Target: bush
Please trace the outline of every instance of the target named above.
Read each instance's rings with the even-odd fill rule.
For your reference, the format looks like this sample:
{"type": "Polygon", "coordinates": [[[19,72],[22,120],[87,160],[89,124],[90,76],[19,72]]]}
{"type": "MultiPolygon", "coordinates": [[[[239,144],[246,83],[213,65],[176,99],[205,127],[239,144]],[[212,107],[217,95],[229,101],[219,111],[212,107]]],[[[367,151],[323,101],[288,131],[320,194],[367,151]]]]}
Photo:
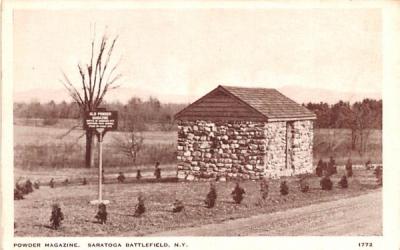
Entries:
{"type": "Polygon", "coordinates": [[[383,170],[382,166],[377,166],[374,171],[374,173],[376,177],[378,186],[382,186],[383,182],[382,184],[383,170]]]}
{"type": "Polygon", "coordinates": [[[264,177],[260,184],[260,191],[262,200],[266,200],[268,196],[269,188],[269,186],[267,181],[264,177]]]}
{"type": "Polygon", "coordinates": [[[280,191],[281,195],[288,195],[289,191],[289,188],[286,182],[287,181],[282,181],[280,185],[280,191]]]}
{"type": "Polygon", "coordinates": [[[184,210],[184,205],[182,201],[178,199],[177,198],[173,204],[173,210],[171,210],[175,213],[176,213],[180,212],[184,210]]]}
{"type": "Polygon", "coordinates": [[[344,174],[339,182],[340,187],[343,188],[348,188],[348,183],[346,175],[345,176],[344,174]]]}
{"type": "Polygon", "coordinates": [[[100,203],[98,207],[98,211],[96,215],[95,216],[96,220],[97,218],[98,223],[103,224],[105,224],[107,220],[107,216],[108,214],[106,209],[106,205],[104,203],[100,203]]]}
{"type": "Polygon", "coordinates": [[[240,188],[239,183],[237,183],[234,189],[231,194],[236,204],[240,204],[244,197],[242,196],[245,194],[245,190],[241,187],[240,188]]]}
{"type": "Polygon", "coordinates": [[[217,196],[216,188],[214,183],[210,183],[210,190],[206,197],[205,202],[207,208],[213,208],[215,205],[215,203],[217,196]]]}
{"type": "Polygon", "coordinates": [[[20,189],[16,188],[14,188],[14,200],[19,200],[24,199],[23,194],[23,193],[20,189]]]}
{"type": "Polygon", "coordinates": [[[322,190],[332,190],[333,184],[329,177],[323,177],[320,182],[320,183],[322,190]]]}
{"type": "Polygon", "coordinates": [[[143,195],[141,193],[138,197],[138,203],[135,208],[134,217],[140,217],[146,210],[144,203],[144,199],[145,200],[143,195]]]}
{"type": "Polygon", "coordinates": [[[141,171],[142,170],[138,169],[136,175],[136,179],[139,180],[142,178],[141,171]]]}
{"type": "Polygon", "coordinates": [[[300,191],[304,193],[308,192],[309,190],[309,184],[304,180],[303,179],[300,183],[300,191]]]}
{"type": "Polygon", "coordinates": [[[51,228],[57,230],[61,225],[61,221],[64,220],[64,216],[58,203],[52,205],[52,211],[50,219],[51,224],[51,228]]]}

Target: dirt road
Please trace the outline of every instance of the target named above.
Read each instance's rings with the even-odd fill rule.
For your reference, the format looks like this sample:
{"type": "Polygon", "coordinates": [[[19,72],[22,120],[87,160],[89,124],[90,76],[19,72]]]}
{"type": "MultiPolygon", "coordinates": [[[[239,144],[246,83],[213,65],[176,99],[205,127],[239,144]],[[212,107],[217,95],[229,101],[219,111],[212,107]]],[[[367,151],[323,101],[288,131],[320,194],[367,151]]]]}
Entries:
{"type": "Polygon", "coordinates": [[[160,233],[150,236],[250,236],[295,236],[299,235],[316,236],[321,236],[328,235],[332,236],[353,235],[382,235],[382,195],[380,190],[372,193],[350,198],[307,206],[269,214],[259,215],[248,218],[239,219],[225,222],[218,224],[211,224],[193,228],[188,228],[160,233]]]}

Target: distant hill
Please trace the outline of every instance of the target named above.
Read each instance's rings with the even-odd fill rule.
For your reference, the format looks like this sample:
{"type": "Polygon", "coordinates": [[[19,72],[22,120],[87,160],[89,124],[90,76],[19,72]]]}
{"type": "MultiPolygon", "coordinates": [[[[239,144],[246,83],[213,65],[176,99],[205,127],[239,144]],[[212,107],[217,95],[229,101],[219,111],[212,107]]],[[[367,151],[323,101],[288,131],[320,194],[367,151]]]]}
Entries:
{"type": "MultiPolygon", "coordinates": [[[[163,103],[187,103],[191,102],[197,98],[196,96],[169,95],[167,95],[160,93],[151,93],[143,89],[137,88],[121,87],[111,91],[106,97],[106,101],[119,101],[123,103],[127,102],[130,98],[134,97],[139,97],[144,100],[151,96],[157,98],[163,103]]],[[[13,98],[14,102],[29,102],[34,100],[43,103],[53,100],[58,103],[64,100],[68,102],[72,100],[67,93],[63,88],[55,89],[50,89],[36,88],[38,89],[29,90],[21,92],[15,92],[13,98]]]]}
{"type": "Polygon", "coordinates": [[[382,99],[381,93],[377,92],[348,92],[337,90],[331,90],[320,88],[310,88],[295,86],[285,86],[278,89],[279,91],[293,100],[299,103],[303,103],[314,102],[314,103],[325,102],[332,104],[337,102],[341,100],[344,101],[348,101],[351,103],[362,100],[366,98],[375,99],[382,99]]]}
{"type": "MultiPolygon", "coordinates": [[[[366,98],[377,99],[381,99],[381,93],[377,92],[364,92],[360,93],[352,92],[348,92],[337,90],[331,90],[320,88],[310,88],[298,86],[284,86],[277,89],[290,98],[299,103],[316,102],[326,102],[331,104],[340,101],[338,100],[348,101],[351,103],[362,100],[366,98]]],[[[202,96],[194,94],[189,96],[179,95],[168,95],[161,93],[151,93],[145,89],[125,87],[121,87],[111,92],[106,99],[108,101],[113,101],[118,100],[124,103],[132,97],[135,96],[143,98],[141,99],[146,99],[150,96],[157,97],[162,103],[191,103],[202,96]]],[[[60,103],[63,100],[70,101],[71,99],[63,88],[54,89],[44,89],[38,88],[36,89],[14,93],[14,102],[29,102],[33,100],[39,101],[43,103],[53,100],[60,103]]]]}

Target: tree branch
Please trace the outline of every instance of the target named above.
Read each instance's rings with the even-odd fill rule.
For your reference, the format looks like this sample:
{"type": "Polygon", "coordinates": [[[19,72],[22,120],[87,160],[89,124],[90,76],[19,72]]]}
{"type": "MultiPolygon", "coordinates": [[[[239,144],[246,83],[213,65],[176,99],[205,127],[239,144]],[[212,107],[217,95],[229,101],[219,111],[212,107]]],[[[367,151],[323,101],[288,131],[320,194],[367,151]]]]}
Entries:
{"type": "MultiPolygon", "coordinates": [[[[104,35],[102,39],[98,56],[96,62],[94,77],[94,78],[93,95],[97,84],[98,92],[97,90],[98,94],[101,90],[101,83],[99,84],[97,80],[97,78],[98,74],[100,78],[101,74],[101,62],[102,58],[105,48],[107,40],[106,36],[104,35]]],[[[92,95],[91,100],[92,101],[96,102],[97,100],[97,96],[95,100],[93,100],[92,95]]],[[[97,106],[96,104],[95,106],[97,106]]]]}
{"type": "Polygon", "coordinates": [[[88,96],[86,83],[85,79],[85,75],[81,66],[78,63],[78,69],[81,76],[82,86],[84,91],[84,95],[85,103],[89,105],[87,105],[87,109],[85,110],[90,110],[90,102],[89,104],[88,101],[88,96]]]}
{"type": "Polygon", "coordinates": [[[73,99],[77,102],[80,107],[84,107],[84,101],[83,101],[81,96],[77,89],[75,88],[69,79],[63,71],[62,72],[64,79],[64,81],[62,81],[60,80],[66,88],[70,94],[73,99]]]}
{"type": "Polygon", "coordinates": [[[66,136],[70,134],[72,131],[81,126],[80,124],[78,125],[76,125],[72,127],[65,133],[57,137],[57,139],[62,139],[66,136]]]}

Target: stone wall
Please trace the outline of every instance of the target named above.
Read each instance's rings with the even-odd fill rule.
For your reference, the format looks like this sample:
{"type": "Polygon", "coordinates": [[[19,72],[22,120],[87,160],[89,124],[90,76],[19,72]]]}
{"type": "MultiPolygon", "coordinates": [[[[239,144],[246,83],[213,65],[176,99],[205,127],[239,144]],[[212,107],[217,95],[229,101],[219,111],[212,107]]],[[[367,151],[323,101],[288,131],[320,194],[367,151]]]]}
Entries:
{"type": "Polygon", "coordinates": [[[298,121],[294,122],[293,154],[292,158],[293,160],[294,172],[295,174],[310,173],[313,171],[313,167],[312,163],[313,157],[313,122],[310,120],[305,120],[303,121],[298,121]]]}
{"type": "Polygon", "coordinates": [[[307,164],[312,163],[312,122],[306,121],[294,121],[293,132],[300,134],[295,134],[293,140],[293,151],[292,160],[295,170],[286,167],[286,122],[275,122],[271,123],[243,121],[220,122],[200,121],[179,121],[178,126],[178,146],[177,150],[178,170],[178,177],[184,179],[192,180],[206,178],[218,178],[223,180],[227,178],[256,179],[266,176],[273,178],[290,175],[294,173],[300,173],[309,172],[304,169],[309,168],[312,172],[312,166],[307,164]]]}
{"type": "Polygon", "coordinates": [[[266,166],[265,175],[271,178],[277,178],[280,176],[285,176],[290,175],[290,170],[286,169],[286,122],[274,122],[266,124],[266,143],[267,147],[266,158],[266,166]]]}

